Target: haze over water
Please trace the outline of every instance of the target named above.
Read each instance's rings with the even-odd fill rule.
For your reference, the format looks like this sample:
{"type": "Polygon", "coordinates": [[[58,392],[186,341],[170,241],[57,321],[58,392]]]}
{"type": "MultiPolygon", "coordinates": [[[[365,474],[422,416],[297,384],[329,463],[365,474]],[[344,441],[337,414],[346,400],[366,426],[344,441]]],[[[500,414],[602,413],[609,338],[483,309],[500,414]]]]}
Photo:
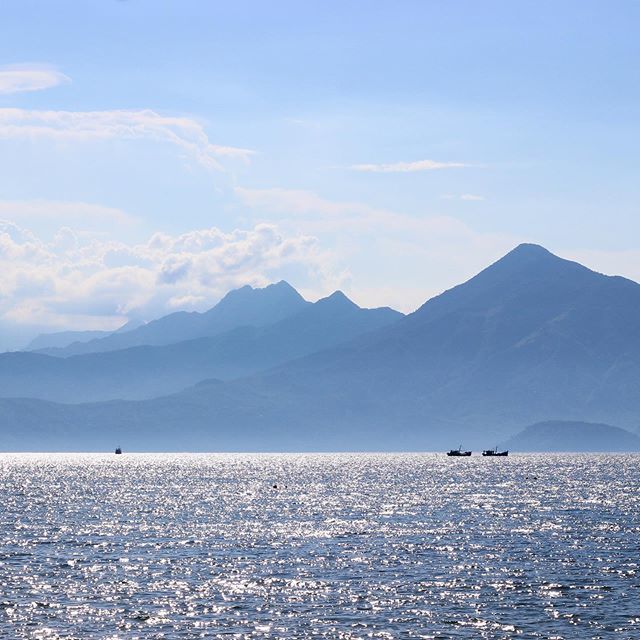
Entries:
{"type": "Polygon", "coordinates": [[[122,456],[79,454],[5,454],[0,457],[0,591],[0,637],[15,638],[582,638],[640,638],[640,582],[637,563],[640,539],[639,455],[533,455],[494,459],[450,459],[440,454],[158,455],[126,454],[122,456]]]}

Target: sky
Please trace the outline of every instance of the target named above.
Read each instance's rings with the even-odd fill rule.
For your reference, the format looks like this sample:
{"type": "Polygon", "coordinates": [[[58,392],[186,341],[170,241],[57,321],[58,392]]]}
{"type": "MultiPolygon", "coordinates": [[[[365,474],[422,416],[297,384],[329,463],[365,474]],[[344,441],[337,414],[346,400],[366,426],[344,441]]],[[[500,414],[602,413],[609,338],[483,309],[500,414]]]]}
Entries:
{"type": "Polygon", "coordinates": [[[391,306],[407,313],[440,292],[467,279],[521,242],[534,242],[596,270],[640,280],[640,181],[637,176],[640,114],[640,3],[633,1],[358,0],[291,2],[176,0],[2,0],[0,16],[0,349],[17,349],[37,333],[70,329],[115,329],[129,319],[148,320],[178,310],[206,310],[231,288],[287,280],[311,301],[340,289],[361,306],[391,306]]]}

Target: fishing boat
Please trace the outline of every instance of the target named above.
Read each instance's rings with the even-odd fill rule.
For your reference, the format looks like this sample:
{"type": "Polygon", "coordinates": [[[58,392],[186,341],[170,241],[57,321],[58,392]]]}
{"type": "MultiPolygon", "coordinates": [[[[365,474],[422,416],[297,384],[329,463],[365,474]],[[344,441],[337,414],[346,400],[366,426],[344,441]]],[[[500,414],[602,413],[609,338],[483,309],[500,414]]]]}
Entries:
{"type": "Polygon", "coordinates": [[[495,449],[489,450],[485,450],[482,452],[482,456],[489,457],[504,457],[508,456],[508,450],[502,451],[498,451],[497,447],[493,448],[495,449]]]}
{"type": "Polygon", "coordinates": [[[472,451],[462,451],[462,449],[461,444],[459,448],[460,449],[454,450],[456,449],[453,449],[447,452],[447,456],[457,457],[464,456],[471,456],[472,451]]]}
{"type": "Polygon", "coordinates": [[[115,452],[115,454],[122,454],[122,451],[121,447],[116,447],[115,452]]]}

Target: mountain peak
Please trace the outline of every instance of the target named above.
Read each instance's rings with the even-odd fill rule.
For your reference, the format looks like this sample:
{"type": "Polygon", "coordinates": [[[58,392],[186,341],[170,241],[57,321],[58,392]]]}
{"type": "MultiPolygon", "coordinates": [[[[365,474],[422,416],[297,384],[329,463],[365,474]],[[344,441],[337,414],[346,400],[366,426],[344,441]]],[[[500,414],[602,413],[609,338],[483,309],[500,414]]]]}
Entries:
{"type": "Polygon", "coordinates": [[[517,246],[501,258],[478,274],[472,281],[482,280],[488,277],[495,277],[512,279],[551,278],[560,273],[567,275],[572,274],[581,274],[594,273],[586,267],[576,262],[559,257],[540,245],[529,243],[524,243],[517,246]]]}
{"type": "Polygon", "coordinates": [[[316,304],[346,307],[355,308],[360,308],[351,300],[340,290],[337,290],[325,298],[318,300],[316,304]]]}
{"type": "Polygon", "coordinates": [[[304,302],[304,300],[297,290],[284,280],[270,284],[262,288],[255,288],[250,285],[246,285],[228,292],[213,309],[219,306],[223,307],[231,303],[259,300],[266,300],[270,299],[277,300],[295,300],[300,302],[304,302]]]}
{"type": "Polygon", "coordinates": [[[295,291],[297,294],[297,291],[291,284],[284,280],[279,281],[271,284],[264,288],[268,289],[271,288],[282,290],[295,291]]]}
{"type": "Polygon", "coordinates": [[[455,287],[428,301],[411,316],[418,318],[433,318],[463,308],[485,309],[488,314],[507,304],[515,314],[522,314],[524,309],[529,307],[537,296],[547,304],[553,299],[558,308],[562,307],[562,301],[574,295],[576,291],[588,290],[603,277],[580,264],[557,256],[540,245],[525,243],[517,246],[501,258],[464,283],[455,287]]]}
{"type": "Polygon", "coordinates": [[[508,253],[507,255],[530,256],[551,256],[556,257],[551,252],[544,247],[540,245],[532,243],[521,243],[508,253]]]}
{"type": "Polygon", "coordinates": [[[301,295],[291,284],[284,280],[279,281],[268,285],[262,289],[257,290],[262,292],[276,294],[281,297],[292,298],[303,300],[301,295]]]}
{"type": "Polygon", "coordinates": [[[549,251],[543,246],[531,243],[523,243],[518,245],[493,264],[488,267],[489,270],[494,266],[500,264],[522,265],[527,264],[549,262],[556,262],[565,261],[549,251]]]}

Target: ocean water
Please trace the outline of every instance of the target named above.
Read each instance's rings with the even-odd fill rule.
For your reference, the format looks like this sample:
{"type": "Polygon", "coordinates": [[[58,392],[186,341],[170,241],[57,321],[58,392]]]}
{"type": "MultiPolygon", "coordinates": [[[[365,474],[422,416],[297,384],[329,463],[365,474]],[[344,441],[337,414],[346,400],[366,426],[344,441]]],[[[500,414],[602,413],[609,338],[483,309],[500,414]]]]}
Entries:
{"type": "Polygon", "coordinates": [[[0,454],[0,638],[350,638],[640,638],[640,457],[631,455],[527,455],[505,458],[449,458],[440,454],[233,455],[122,454],[0,454]]]}

